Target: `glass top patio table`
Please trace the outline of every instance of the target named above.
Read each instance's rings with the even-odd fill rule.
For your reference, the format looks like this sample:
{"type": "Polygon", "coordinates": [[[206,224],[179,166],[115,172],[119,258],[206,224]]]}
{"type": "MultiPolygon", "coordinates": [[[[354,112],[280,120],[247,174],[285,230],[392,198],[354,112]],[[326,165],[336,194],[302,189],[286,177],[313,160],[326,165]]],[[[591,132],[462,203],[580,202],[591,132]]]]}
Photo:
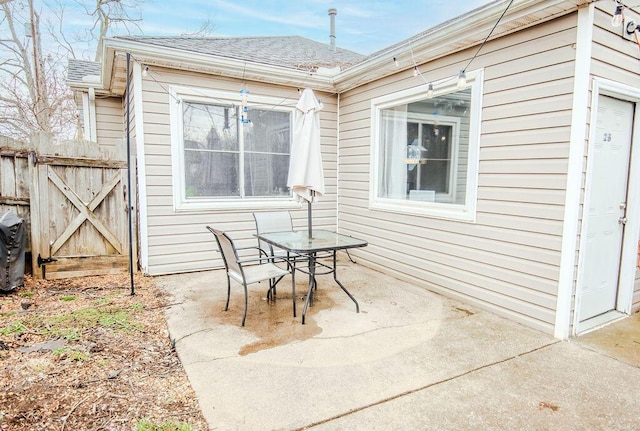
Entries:
{"type": "Polygon", "coordinates": [[[310,239],[307,230],[303,231],[289,231],[285,232],[263,233],[256,236],[262,240],[273,245],[293,253],[306,254],[324,251],[330,251],[361,247],[367,246],[367,241],[334,232],[323,230],[314,230],[310,239]]]}
{"type": "MultiPolygon", "coordinates": [[[[316,253],[330,251],[332,255],[332,267],[319,263],[317,264],[329,269],[325,274],[333,273],[333,279],[355,304],[357,313],[359,313],[359,304],[353,296],[337,278],[336,269],[336,251],[367,246],[367,241],[334,232],[323,230],[314,230],[309,238],[309,231],[304,231],[295,231],[264,233],[255,235],[260,239],[274,246],[281,248],[290,253],[307,256],[309,260],[309,284],[302,315],[302,324],[305,323],[306,312],[309,305],[313,300],[313,291],[317,285],[316,275],[320,275],[315,272],[316,262],[316,253]]],[[[296,258],[292,258],[291,262],[293,269],[292,275],[295,277],[295,268],[296,258]]],[[[295,296],[295,278],[293,282],[295,296]]]]}

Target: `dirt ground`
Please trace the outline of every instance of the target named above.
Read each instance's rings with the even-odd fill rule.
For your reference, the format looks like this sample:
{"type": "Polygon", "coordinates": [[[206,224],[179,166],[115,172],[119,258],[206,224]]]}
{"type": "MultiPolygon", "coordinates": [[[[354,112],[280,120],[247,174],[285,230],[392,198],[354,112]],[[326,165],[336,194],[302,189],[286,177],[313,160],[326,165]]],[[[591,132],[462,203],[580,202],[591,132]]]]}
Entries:
{"type": "Polygon", "coordinates": [[[206,430],[207,426],[168,334],[165,317],[166,298],[154,285],[153,278],[134,276],[135,295],[131,295],[129,274],[46,281],[37,280],[25,275],[25,287],[10,293],[0,293],[0,361],[3,369],[0,373],[0,430],[28,431],[35,430],[206,430]]]}

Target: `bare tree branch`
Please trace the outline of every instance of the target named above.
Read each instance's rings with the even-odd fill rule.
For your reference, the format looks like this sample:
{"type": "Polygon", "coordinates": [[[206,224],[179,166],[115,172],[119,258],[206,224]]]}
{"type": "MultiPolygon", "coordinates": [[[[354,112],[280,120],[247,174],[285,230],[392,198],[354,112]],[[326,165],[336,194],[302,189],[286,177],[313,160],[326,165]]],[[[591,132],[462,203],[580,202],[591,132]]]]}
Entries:
{"type": "Polygon", "coordinates": [[[194,32],[190,32],[182,33],[182,36],[192,36],[203,37],[210,36],[215,30],[215,25],[211,19],[208,18],[202,22],[198,30],[194,32]]]}
{"type": "Polygon", "coordinates": [[[69,58],[79,58],[74,49],[78,41],[100,43],[115,23],[126,28],[132,23],[137,26],[140,18],[128,15],[143,0],[76,0],[87,13],[87,22],[94,31],[79,36],[65,32],[66,2],[59,0],[0,0],[0,51],[2,55],[0,64],[0,133],[16,139],[38,143],[43,135],[51,138],[55,136],[69,137],[76,133],[77,112],[72,93],[66,83],[66,67],[69,58]],[[36,7],[36,1],[42,6],[36,7]]]}

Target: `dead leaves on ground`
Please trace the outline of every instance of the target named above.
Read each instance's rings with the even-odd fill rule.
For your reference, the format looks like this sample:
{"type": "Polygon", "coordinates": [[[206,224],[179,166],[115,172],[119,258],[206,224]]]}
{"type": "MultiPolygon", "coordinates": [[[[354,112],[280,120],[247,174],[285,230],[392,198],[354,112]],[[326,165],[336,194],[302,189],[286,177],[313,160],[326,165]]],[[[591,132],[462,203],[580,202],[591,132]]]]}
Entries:
{"type": "Polygon", "coordinates": [[[197,430],[206,430],[206,423],[200,412],[197,401],[168,336],[164,311],[165,299],[153,283],[153,279],[135,275],[136,294],[131,296],[129,274],[116,275],[48,281],[25,278],[25,286],[20,290],[0,296],[0,357],[4,366],[0,376],[0,430],[132,430],[139,419],[147,418],[159,423],[168,420],[187,423],[197,430]]]}

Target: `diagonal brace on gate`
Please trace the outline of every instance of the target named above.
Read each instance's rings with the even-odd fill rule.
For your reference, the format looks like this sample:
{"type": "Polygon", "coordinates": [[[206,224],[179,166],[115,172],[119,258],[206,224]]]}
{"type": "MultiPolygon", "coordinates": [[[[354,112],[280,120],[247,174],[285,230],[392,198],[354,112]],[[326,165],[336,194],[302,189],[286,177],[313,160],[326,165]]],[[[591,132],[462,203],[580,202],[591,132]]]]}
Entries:
{"type": "Polygon", "coordinates": [[[93,197],[89,203],[84,203],[80,197],[67,185],[53,169],[48,169],[48,177],[51,181],[80,212],[71,222],[61,235],[55,240],[51,246],[51,255],[55,254],[81,225],[85,220],[89,222],[97,229],[119,254],[122,254],[122,244],[117,238],[101,220],[97,218],[93,212],[98,206],[111,192],[120,181],[120,174],[118,173],[104,184],[99,192],[93,197]]]}

